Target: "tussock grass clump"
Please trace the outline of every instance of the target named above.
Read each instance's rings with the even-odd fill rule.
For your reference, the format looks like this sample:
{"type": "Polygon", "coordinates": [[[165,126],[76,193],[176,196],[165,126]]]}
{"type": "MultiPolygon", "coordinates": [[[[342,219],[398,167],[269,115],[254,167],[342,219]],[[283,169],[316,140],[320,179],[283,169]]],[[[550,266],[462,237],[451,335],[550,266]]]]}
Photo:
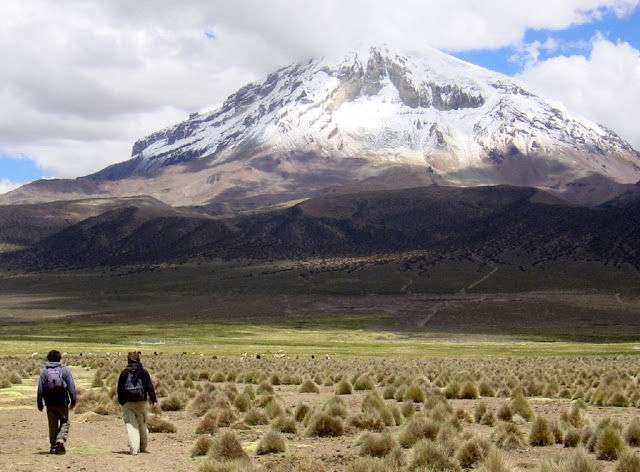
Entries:
{"type": "Polygon", "coordinates": [[[487,382],[483,380],[484,381],[481,381],[478,387],[479,388],[479,392],[482,397],[495,397],[496,395],[494,388],[487,382]]]}
{"type": "Polygon", "coordinates": [[[375,433],[365,433],[360,439],[360,456],[384,457],[399,445],[387,430],[385,432],[381,434],[375,433]]]}
{"type": "Polygon", "coordinates": [[[595,454],[598,459],[603,460],[613,461],[617,460],[621,453],[625,450],[626,446],[619,429],[611,425],[608,425],[598,431],[595,447],[595,454]]]}
{"type": "Polygon", "coordinates": [[[285,440],[281,433],[275,430],[271,429],[265,433],[259,442],[257,448],[256,453],[259,455],[285,452],[286,448],[285,440]]]}
{"type": "Polygon", "coordinates": [[[389,399],[395,399],[396,387],[392,385],[387,385],[383,391],[383,397],[385,400],[389,399]]]}
{"type": "Polygon", "coordinates": [[[402,399],[405,401],[411,400],[415,403],[424,403],[426,400],[426,394],[424,390],[418,385],[412,384],[405,391],[402,399]]]}
{"type": "Polygon", "coordinates": [[[471,382],[466,382],[462,387],[459,393],[458,397],[461,399],[475,399],[479,398],[480,394],[479,390],[475,383],[471,382]]]}
{"type": "Polygon", "coordinates": [[[366,429],[374,431],[381,431],[385,429],[385,425],[381,418],[376,414],[366,413],[358,413],[350,417],[349,417],[347,422],[349,426],[361,429],[366,429]]]}
{"type": "Polygon", "coordinates": [[[245,385],[245,386],[242,393],[248,396],[251,400],[255,399],[257,394],[253,385],[249,384],[250,385],[245,385]]]}
{"type": "Polygon", "coordinates": [[[359,452],[360,456],[384,457],[390,453],[397,445],[397,443],[393,437],[388,431],[381,434],[375,433],[366,433],[361,439],[361,443],[359,452]]]}
{"type": "Polygon", "coordinates": [[[491,449],[491,444],[486,439],[475,436],[473,436],[464,442],[456,454],[456,457],[461,467],[465,469],[476,469],[482,461],[486,458],[491,449]]]}
{"type": "Polygon", "coordinates": [[[551,445],[555,443],[555,438],[550,423],[545,417],[537,416],[532,423],[529,435],[529,445],[536,447],[542,447],[551,445]]]}
{"type": "Polygon", "coordinates": [[[523,448],[525,445],[525,439],[524,435],[516,425],[512,423],[507,423],[503,422],[498,425],[491,434],[491,440],[500,448],[506,450],[514,450],[523,448]]]}
{"type": "Polygon", "coordinates": [[[563,439],[563,443],[564,447],[577,447],[580,442],[580,437],[581,433],[577,428],[571,427],[565,432],[563,439]]]}
{"type": "Polygon", "coordinates": [[[208,412],[202,419],[196,428],[196,434],[214,434],[218,429],[218,425],[217,416],[215,412],[208,412]]]}
{"type": "Polygon", "coordinates": [[[230,431],[226,431],[215,437],[212,442],[209,449],[208,456],[212,459],[220,461],[247,460],[249,457],[234,433],[230,431]]]}
{"type": "Polygon", "coordinates": [[[357,378],[353,384],[353,389],[357,391],[372,390],[376,387],[373,379],[367,374],[362,374],[357,378]]]}
{"type": "Polygon", "coordinates": [[[327,400],[322,407],[322,411],[332,416],[336,416],[345,419],[349,416],[349,411],[345,402],[338,396],[334,396],[327,400]]]}
{"type": "Polygon", "coordinates": [[[22,377],[18,372],[14,371],[13,371],[8,374],[7,378],[10,383],[14,385],[18,385],[23,383],[22,377]]]}
{"type": "Polygon", "coordinates": [[[196,395],[188,404],[186,408],[187,413],[192,416],[200,417],[206,414],[213,406],[213,399],[209,393],[204,392],[196,395]]]}
{"type": "Polygon", "coordinates": [[[638,454],[631,451],[625,451],[621,453],[619,458],[614,468],[614,472],[640,472],[640,457],[638,454]]]}
{"type": "Polygon", "coordinates": [[[296,421],[300,422],[304,421],[306,417],[311,410],[311,408],[307,403],[303,402],[299,402],[296,408],[294,413],[294,417],[296,421]]]}
{"type": "Polygon", "coordinates": [[[260,466],[251,463],[248,459],[231,461],[222,462],[207,458],[207,460],[198,465],[197,472],[265,472],[265,469],[260,466]]]}
{"type": "Polygon", "coordinates": [[[345,378],[342,378],[336,385],[335,390],[335,394],[338,395],[351,395],[353,392],[353,388],[350,382],[345,378]]]}
{"type": "Polygon", "coordinates": [[[518,390],[510,400],[510,406],[514,413],[518,414],[527,421],[531,421],[534,416],[534,412],[529,403],[527,399],[521,390],[518,390]]]}
{"type": "Polygon", "coordinates": [[[621,407],[628,407],[630,404],[629,398],[625,394],[620,391],[614,391],[611,395],[606,401],[606,406],[621,407]]]}
{"type": "Polygon", "coordinates": [[[251,398],[248,394],[243,392],[237,395],[234,400],[233,403],[237,410],[241,412],[246,412],[250,408],[251,404],[251,398]]]}
{"type": "Polygon", "coordinates": [[[184,409],[186,404],[186,398],[182,394],[174,392],[165,398],[160,401],[160,406],[163,411],[179,411],[184,409]]]}
{"type": "Polygon", "coordinates": [[[253,426],[254,425],[265,425],[269,423],[267,414],[264,412],[252,406],[245,414],[243,418],[246,424],[253,426]]]}
{"type": "Polygon", "coordinates": [[[574,453],[567,457],[562,459],[558,458],[550,458],[543,460],[538,469],[541,472],[598,472],[600,468],[594,459],[582,448],[578,448],[574,453]]]}
{"type": "Polygon", "coordinates": [[[391,405],[390,407],[389,405],[389,410],[391,413],[394,419],[394,424],[396,425],[400,425],[404,423],[404,418],[399,408],[395,405],[391,405]]]}
{"type": "Polygon", "coordinates": [[[408,400],[408,401],[403,402],[401,406],[400,411],[405,418],[411,417],[411,416],[415,414],[416,410],[416,406],[412,400],[408,400]]]}
{"type": "Polygon", "coordinates": [[[402,402],[404,398],[405,393],[408,388],[409,387],[405,384],[401,384],[403,385],[398,386],[394,394],[394,399],[399,402],[402,402]]]}
{"type": "Polygon", "coordinates": [[[474,409],[474,419],[476,423],[480,423],[480,422],[482,418],[488,410],[488,406],[485,402],[481,402],[477,404],[476,405],[474,409]]]}
{"type": "Polygon", "coordinates": [[[420,441],[413,447],[408,466],[409,471],[418,470],[445,471],[453,472],[461,470],[459,465],[447,450],[439,443],[426,439],[420,441]]]}
{"type": "Polygon", "coordinates": [[[500,451],[494,448],[490,451],[485,459],[477,470],[480,472],[512,472],[515,470],[508,460],[504,456],[500,451]]]}
{"type": "Polygon", "coordinates": [[[216,416],[219,427],[227,427],[231,425],[239,419],[231,408],[222,408],[220,409],[212,410],[217,412],[216,416]]]}
{"type": "Polygon", "coordinates": [[[295,421],[291,416],[281,415],[272,422],[271,427],[272,428],[283,433],[293,433],[293,434],[297,433],[297,427],[295,421]]]}
{"type": "Polygon", "coordinates": [[[196,440],[190,451],[190,457],[194,457],[205,456],[209,449],[213,439],[211,437],[203,436],[199,436],[196,440]]]}
{"type": "Polygon", "coordinates": [[[313,415],[310,419],[305,432],[306,436],[333,437],[342,436],[344,433],[344,424],[342,418],[331,416],[323,412],[320,412],[313,415]]]}
{"type": "Polygon", "coordinates": [[[276,397],[272,394],[270,394],[266,393],[268,394],[263,394],[258,397],[254,402],[257,406],[261,408],[265,408],[268,404],[276,399],[276,397]]]}
{"type": "Polygon", "coordinates": [[[440,404],[435,407],[429,411],[428,416],[434,421],[441,423],[448,421],[450,421],[453,416],[453,411],[448,403],[446,406],[445,404],[440,404]]]}
{"type": "Polygon", "coordinates": [[[409,448],[422,439],[436,439],[437,435],[441,428],[441,424],[423,415],[414,415],[403,427],[398,436],[398,441],[401,446],[405,448],[409,448]]]}
{"type": "Polygon", "coordinates": [[[458,398],[461,390],[461,388],[460,384],[456,381],[450,381],[442,391],[442,393],[445,397],[449,399],[453,399],[458,398]]]}
{"type": "Polygon", "coordinates": [[[511,408],[508,403],[503,403],[498,410],[496,415],[499,420],[504,421],[511,421],[513,418],[513,412],[511,408]]]}
{"type": "Polygon", "coordinates": [[[149,433],[173,433],[177,432],[177,428],[175,424],[174,424],[168,420],[164,419],[157,415],[149,415],[147,423],[149,433]]]}
{"type": "Polygon", "coordinates": [[[624,438],[626,442],[629,446],[635,447],[640,446],[640,417],[634,417],[627,427],[624,434],[624,438]]]}
{"type": "Polygon", "coordinates": [[[497,422],[497,420],[494,412],[488,409],[480,419],[479,424],[485,425],[488,426],[494,426],[497,422]]]}
{"type": "Polygon", "coordinates": [[[263,407],[269,418],[274,418],[284,414],[285,410],[283,406],[279,401],[274,398],[263,407]]]}
{"type": "Polygon", "coordinates": [[[375,415],[379,417],[386,426],[395,426],[395,420],[392,413],[386,405],[383,399],[375,392],[369,392],[363,400],[361,411],[367,415],[375,415]]]}
{"type": "Polygon", "coordinates": [[[269,382],[272,383],[270,384],[275,386],[281,384],[281,379],[279,374],[278,373],[274,373],[269,377],[269,382]]]}
{"type": "Polygon", "coordinates": [[[559,421],[555,418],[551,419],[549,424],[555,440],[555,443],[560,444],[564,443],[563,442],[564,436],[564,431],[561,426],[559,421]]]}
{"type": "Polygon", "coordinates": [[[298,391],[300,393],[319,393],[320,391],[319,387],[318,386],[314,381],[310,379],[305,379],[307,380],[304,380],[300,387],[298,391]]]}
{"type": "Polygon", "coordinates": [[[347,468],[347,472],[397,472],[402,469],[399,468],[394,464],[384,459],[371,457],[362,457],[350,463],[347,468]]]}
{"type": "Polygon", "coordinates": [[[282,385],[300,385],[302,382],[302,377],[298,374],[285,374],[282,378],[282,385]]]}
{"type": "Polygon", "coordinates": [[[569,408],[562,413],[561,417],[562,421],[576,428],[581,428],[586,425],[588,421],[588,417],[586,415],[586,406],[583,402],[579,401],[574,401],[569,408]]]}
{"type": "Polygon", "coordinates": [[[274,389],[272,385],[267,381],[262,381],[256,390],[257,394],[264,394],[262,393],[274,394],[274,389]]]}

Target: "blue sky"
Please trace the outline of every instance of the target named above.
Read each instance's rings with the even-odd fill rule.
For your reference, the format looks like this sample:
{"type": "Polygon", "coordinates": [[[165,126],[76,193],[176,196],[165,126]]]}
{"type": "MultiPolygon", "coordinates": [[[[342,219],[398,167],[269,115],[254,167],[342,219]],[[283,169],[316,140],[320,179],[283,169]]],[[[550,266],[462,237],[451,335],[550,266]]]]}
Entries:
{"type": "Polygon", "coordinates": [[[247,82],[259,80],[273,70],[306,57],[345,50],[356,40],[386,41],[392,44],[429,44],[470,62],[520,79],[534,91],[566,104],[569,109],[612,129],[640,149],[640,0],[482,0],[457,0],[454,8],[449,0],[395,0],[390,8],[389,0],[282,0],[218,2],[200,0],[141,2],[133,12],[125,1],[107,0],[103,2],[32,0],[7,0],[0,3],[0,55],[5,59],[0,75],[0,193],[40,177],[75,178],[129,158],[134,141],[161,128],[183,120],[190,112],[213,108],[247,82]]]}
{"type": "MultiPolygon", "coordinates": [[[[537,61],[544,61],[556,56],[583,55],[588,55],[591,49],[590,44],[593,39],[599,35],[612,42],[624,41],[640,51],[640,8],[632,14],[621,18],[612,13],[605,15],[601,21],[580,25],[573,26],[563,30],[539,29],[532,29],[526,30],[522,43],[525,45],[537,42],[544,44],[551,40],[557,42],[557,49],[540,49],[540,55],[537,61]]],[[[492,50],[472,50],[463,52],[451,51],[447,52],[465,61],[511,76],[521,73],[526,64],[523,55],[518,51],[518,47],[511,46],[492,50]]]]}

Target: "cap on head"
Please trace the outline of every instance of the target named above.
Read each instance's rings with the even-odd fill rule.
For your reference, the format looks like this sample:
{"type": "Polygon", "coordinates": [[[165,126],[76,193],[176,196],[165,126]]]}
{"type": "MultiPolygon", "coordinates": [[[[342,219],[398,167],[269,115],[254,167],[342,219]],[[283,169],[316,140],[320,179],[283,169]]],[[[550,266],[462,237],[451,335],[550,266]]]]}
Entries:
{"type": "Polygon", "coordinates": [[[60,362],[61,358],[61,354],[60,351],[56,350],[51,350],[47,355],[47,360],[51,362],[60,362]]]}

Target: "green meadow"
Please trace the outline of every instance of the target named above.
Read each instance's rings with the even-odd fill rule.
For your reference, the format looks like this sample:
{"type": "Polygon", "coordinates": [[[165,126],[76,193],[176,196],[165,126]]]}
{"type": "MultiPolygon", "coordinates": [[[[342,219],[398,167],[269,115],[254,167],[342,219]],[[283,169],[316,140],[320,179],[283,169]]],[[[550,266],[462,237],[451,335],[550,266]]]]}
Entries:
{"type": "Polygon", "coordinates": [[[26,355],[54,348],[76,354],[83,352],[115,352],[136,349],[145,353],[162,352],[167,354],[186,353],[193,355],[228,357],[239,356],[246,352],[250,354],[284,354],[290,357],[329,356],[337,358],[356,357],[387,358],[430,357],[459,357],[472,358],[530,356],[601,355],[627,355],[640,353],[640,343],[583,343],[560,341],[552,342],[513,337],[458,335],[433,333],[416,335],[364,329],[330,328],[325,324],[298,323],[292,326],[274,323],[261,325],[220,321],[214,322],[195,321],[191,322],[95,322],[61,320],[5,326],[0,337],[0,355],[26,355]]]}

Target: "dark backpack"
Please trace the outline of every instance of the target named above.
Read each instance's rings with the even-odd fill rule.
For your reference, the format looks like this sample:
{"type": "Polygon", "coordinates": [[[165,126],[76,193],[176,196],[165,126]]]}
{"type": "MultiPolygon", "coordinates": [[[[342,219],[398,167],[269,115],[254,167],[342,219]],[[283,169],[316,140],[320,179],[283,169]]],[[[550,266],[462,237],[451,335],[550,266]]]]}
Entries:
{"type": "Polygon", "coordinates": [[[67,389],[67,384],[62,376],[62,371],[60,366],[55,367],[47,368],[45,372],[45,378],[43,388],[44,391],[50,393],[55,392],[59,392],[63,391],[67,389]]]}
{"type": "Polygon", "coordinates": [[[138,378],[135,384],[133,382],[133,375],[131,372],[127,372],[127,378],[125,383],[126,401],[145,401],[146,397],[145,390],[141,378],[138,378]]]}

